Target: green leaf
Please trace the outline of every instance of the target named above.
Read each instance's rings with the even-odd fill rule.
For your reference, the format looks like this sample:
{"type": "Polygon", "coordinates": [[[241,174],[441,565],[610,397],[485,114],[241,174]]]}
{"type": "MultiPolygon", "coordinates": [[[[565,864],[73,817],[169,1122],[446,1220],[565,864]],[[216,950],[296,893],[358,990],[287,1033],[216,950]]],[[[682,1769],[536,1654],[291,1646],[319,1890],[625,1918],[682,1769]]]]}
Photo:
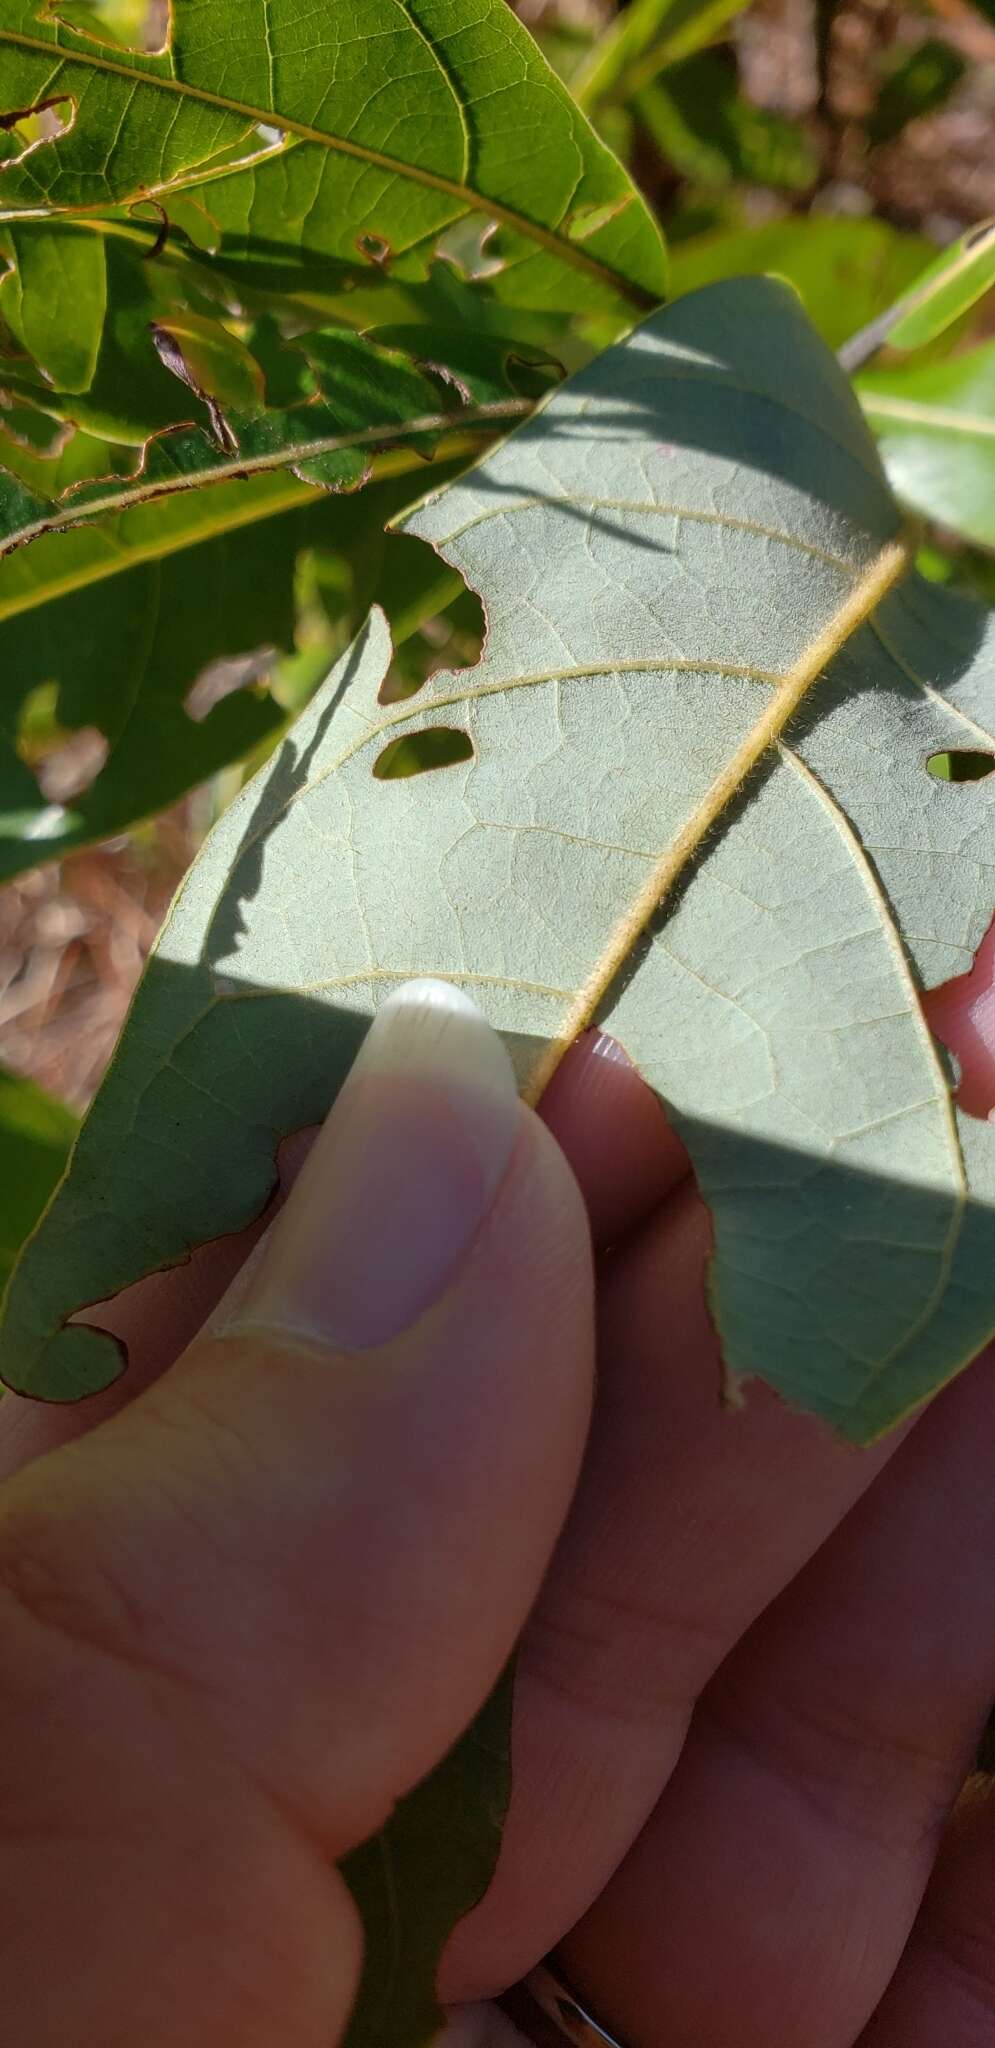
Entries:
{"type": "Polygon", "coordinates": [[[667,161],[685,177],[707,187],[741,181],[796,190],[806,190],[818,178],[818,156],[798,124],[753,106],[739,94],[735,69],[715,53],[703,53],[669,70],[664,81],[646,86],[635,98],[636,113],[667,161]]]}
{"type": "Polygon", "coordinates": [[[899,499],[927,518],[984,546],[995,547],[995,342],[940,363],[915,367],[900,366],[862,375],[856,386],[864,411],[876,434],[889,477],[899,499]]]}
{"type": "MultiPolygon", "coordinates": [[[[40,495],[46,478],[36,465],[26,472],[23,462],[0,474],[0,556],[45,536],[78,528],[81,521],[103,520],[156,500],[234,479],[254,479],[289,467],[303,481],[335,490],[353,490],[373,475],[375,454],[386,449],[413,450],[425,458],[438,451],[442,440],[474,450],[480,441],[531,410],[531,399],[515,389],[510,375],[497,384],[509,351],[495,349],[489,358],[490,377],[484,377],[482,352],[478,352],[476,387],[487,391],[484,403],[467,403],[457,374],[440,379],[431,365],[421,372],[409,358],[346,331],[307,336],[305,345],[321,386],[308,401],[283,409],[242,413],[212,404],[212,431],[182,427],[150,437],[132,474],[89,477],[65,490],[59,468],[52,471],[52,496],[40,495]]],[[[179,377],[162,372],[178,392],[185,388],[179,377]]]]}
{"type": "Polygon", "coordinates": [[[102,209],[150,196],[158,200],[195,178],[222,233],[235,232],[246,245],[268,244],[284,263],[295,246],[349,269],[380,263],[420,275],[442,234],[469,219],[501,225],[509,293],[520,305],[647,306],[662,294],[664,274],[660,234],[623,169],[605,149],[503,0],[343,0],[317,12],[309,0],[173,0],[169,48],[161,53],[124,52],[64,23],[42,0],[2,0],[3,104],[11,110],[56,103],[72,118],[68,131],[2,165],[0,202],[9,209],[102,209]],[[261,145],[270,155],[253,170],[232,174],[230,155],[258,154],[261,145]]]}
{"type": "Polygon", "coordinates": [[[14,335],[52,383],[68,392],[85,392],[92,382],[97,366],[106,309],[106,267],[102,237],[67,223],[52,222],[42,234],[29,225],[11,226],[0,239],[0,248],[5,241],[13,265],[0,290],[0,311],[14,335]]]}
{"type": "Polygon", "coordinates": [[[0,737],[0,877],[6,878],[82,844],[122,831],[273,735],[284,722],[283,709],[257,684],[219,699],[202,719],[185,708],[192,686],[211,664],[265,648],[290,649],[294,643],[295,577],[302,550],[381,561],[383,521],[412,498],[412,479],[403,473],[374,483],[359,504],[326,496],[285,476],[264,474],[244,484],[220,485],[192,498],[151,500],[100,524],[46,537],[0,562],[0,654],[6,678],[0,737]],[[65,802],[50,802],[40,784],[25,726],[38,689],[55,687],[54,717],[61,734],[92,727],[108,741],[107,760],[91,786],[65,802]]]}
{"type": "Polygon", "coordinates": [[[895,309],[896,316],[884,337],[891,347],[913,351],[935,339],[965,313],[995,284],[995,220],[977,225],[947,249],[926,270],[901,305],[895,309]]]}
{"type": "Polygon", "coordinates": [[[927,116],[942,106],[963,77],[967,68],[964,58],[947,42],[937,38],[928,38],[902,59],[889,74],[882,86],[874,109],[867,123],[868,140],[876,146],[895,138],[910,121],[927,116]]]}
{"type": "Polygon", "coordinates": [[[27,1079],[0,1069],[0,1285],[5,1284],[23,1243],[37,1221],[63,1171],[79,1122],[69,1109],[27,1079]]]}
{"type": "Polygon", "coordinates": [[[715,41],[730,21],[743,10],[748,0],[632,0],[603,35],[599,37],[586,62],[572,75],[572,88],[580,106],[592,109],[612,93],[626,99],[643,88],[666,68],[715,41]]]}
{"type": "Polygon", "coordinates": [[[510,1788],[512,1678],[509,1670],[459,1743],[425,1781],[400,1801],[381,1833],[344,1859],[341,1868],[361,1911],[364,1933],[364,1967],[356,2008],[342,2048],[426,2048],[435,2040],[444,2018],[433,1988],[437,1966],[452,1928],[483,1896],[494,1874],[510,1788]]]}
{"type": "Polygon", "coordinates": [[[820,335],[836,349],[860,327],[891,306],[921,269],[932,247],[923,237],[904,234],[877,220],[854,220],[814,216],[772,222],[758,228],[725,230],[675,244],[671,256],[672,292],[676,296],[714,281],[744,273],[780,275],[795,287],[820,335]]]}
{"type": "Polygon", "coordinates": [[[994,745],[993,626],[985,614],[910,576],[892,542],[898,517],[852,394],[788,291],[746,280],[679,302],[556,394],[537,417],[410,522],[484,597],[487,649],[478,670],[442,674],[400,707],[377,701],[391,648],[378,614],[271,762],[217,826],[176,901],[62,1188],[10,1289],[0,1362],[11,1383],[59,1399],[107,1382],[120,1367],[113,1343],[65,1318],[208,1238],[243,1226],[268,1199],[279,1134],[322,1114],[383,991],[413,972],[447,974],[480,996],[534,1092],[556,1044],[594,1011],[637,1060],[686,1139],[715,1224],[712,1302],[732,1380],[756,1375],[860,1442],[883,1432],[978,1350],[991,1328],[995,1132],[956,1110],[916,993],[968,968],[991,913],[991,778],[957,787],[925,772],[931,754],[994,745]],[[470,733],[473,761],[403,780],[377,780],[375,762],[393,741],[439,726],[470,733]],[[110,1215],[99,1195],[111,1171],[127,1198],[110,1215]]]}
{"type": "MultiPolygon", "coordinates": [[[[60,222],[24,222],[15,230],[20,251],[31,251],[32,274],[41,275],[59,262],[62,240],[75,235],[81,244],[93,245],[89,261],[100,260],[106,285],[106,306],[102,323],[88,338],[87,353],[92,359],[86,381],[52,385],[27,362],[2,371],[2,380],[9,390],[60,420],[77,424],[93,435],[140,448],[150,435],[193,419],[208,421],[208,409],[166,368],[154,343],[154,325],[172,311],[175,295],[173,275],[139,260],[132,245],[60,222]]],[[[65,305],[53,308],[56,322],[74,326],[65,305]]],[[[34,341],[45,342],[41,319],[35,319],[34,341]]],[[[36,345],[34,350],[41,372],[48,368],[36,345]]]]}

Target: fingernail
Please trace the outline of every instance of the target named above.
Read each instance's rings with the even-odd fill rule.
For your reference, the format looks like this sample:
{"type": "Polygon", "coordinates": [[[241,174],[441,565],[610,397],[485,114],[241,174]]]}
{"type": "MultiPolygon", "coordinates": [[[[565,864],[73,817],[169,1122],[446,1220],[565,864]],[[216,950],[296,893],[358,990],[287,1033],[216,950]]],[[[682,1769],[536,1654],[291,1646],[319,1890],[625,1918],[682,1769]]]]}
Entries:
{"type": "Polygon", "coordinates": [[[445,982],[417,979],[400,988],[379,1010],[337,1100],[277,1221],[228,1327],[264,1324],[319,1338],[344,1349],[375,1348],[408,1327],[438,1296],[485,1218],[509,1160],[520,1120],[514,1073],[503,1045],[470,997],[445,982]]]}

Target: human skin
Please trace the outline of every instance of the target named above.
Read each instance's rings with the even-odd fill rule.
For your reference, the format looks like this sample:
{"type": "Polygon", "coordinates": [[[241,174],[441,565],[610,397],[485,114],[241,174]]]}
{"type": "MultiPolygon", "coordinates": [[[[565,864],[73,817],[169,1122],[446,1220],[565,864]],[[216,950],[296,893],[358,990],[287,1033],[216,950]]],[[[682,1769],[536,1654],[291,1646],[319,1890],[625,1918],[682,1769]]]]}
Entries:
{"type": "MultiPolygon", "coordinates": [[[[450,1941],[440,1986],[452,2012],[445,2048],[512,2048],[542,2028],[493,2004],[552,1946],[571,1981],[627,2048],[985,2048],[995,2043],[995,1803],[970,1763],[995,1687],[995,1386],[988,1352],[908,1426],[869,1451],[854,1451],[756,1385],[737,1414],[721,1409],[717,1347],[703,1304],[709,1221],[656,1101],[608,1041],[589,1039],[572,1050],[536,1118],[513,1102],[471,1022],[458,1102],[430,1045],[425,1072],[387,1048],[347,1118],[335,1111],[301,1179],[309,1137],[284,1148],[284,1208],[242,1296],[215,1310],[259,1232],[210,1248],[101,1313],[129,1342],[130,1370],[118,1387],[70,1412],[9,1399],[0,1410],[0,1965],[6,2031],[17,2048],[327,2048],[345,2028],[360,1963],[360,1929],[333,1860],[371,1831],[465,1725],[524,1627],[516,1687],[512,1807],[494,1885],[450,1941]],[[485,1115],[471,1068],[483,1060],[485,1115]]],[[[960,1052],[974,1108],[995,1097],[994,943],[970,980],[934,999],[933,1023],[960,1052]]]]}

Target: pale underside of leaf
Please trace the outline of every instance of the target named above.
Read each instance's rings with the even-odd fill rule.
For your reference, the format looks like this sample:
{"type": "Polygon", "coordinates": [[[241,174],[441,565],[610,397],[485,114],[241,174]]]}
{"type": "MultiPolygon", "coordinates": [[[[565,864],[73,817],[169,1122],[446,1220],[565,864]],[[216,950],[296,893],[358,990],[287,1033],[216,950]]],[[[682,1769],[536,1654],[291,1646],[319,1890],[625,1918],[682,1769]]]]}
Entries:
{"type": "Polygon", "coordinates": [[[471,989],[506,1036],[524,1083],[563,1034],[582,994],[659,1091],[688,1145],[716,1225],[712,1296],[731,1379],[758,1375],[858,1440],[880,1433],[972,1355],[992,1328],[993,1134],[956,1111],[915,991],[969,965],[995,902],[991,790],[943,788],[924,772],[928,753],[995,726],[992,650],[978,614],[911,580],[882,595],[902,564],[892,545],[897,519],[853,399],[789,293],[754,280],[684,299],[572,382],[467,478],[426,504],[411,523],[485,598],[489,638],[477,669],[438,677],[404,707],[378,704],[390,639],[376,615],[279,754],[217,827],[179,897],[66,1181],[9,1294],[3,1372],[62,1398],[114,1375],[108,1339],[63,1323],[72,1310],[258,1212],[271,1187],[279,1132],[321,1114],[383,992],[411,973],[435,972],[471,989]],[[410,781],[378,782],[370,771],[386,743],[403,733],[456,724],[470,733],[472,760],[410,781]],[[128,1222],[111,1232],[92,1195],[110,1164],[128,1189],[128,1222]]]}

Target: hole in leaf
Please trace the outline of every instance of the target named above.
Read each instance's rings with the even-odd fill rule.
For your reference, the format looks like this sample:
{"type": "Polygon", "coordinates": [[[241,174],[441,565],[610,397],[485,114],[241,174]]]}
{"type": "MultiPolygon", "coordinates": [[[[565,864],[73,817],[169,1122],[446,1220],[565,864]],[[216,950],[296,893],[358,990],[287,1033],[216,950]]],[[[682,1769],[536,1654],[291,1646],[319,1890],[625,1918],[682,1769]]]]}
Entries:
{"type": "Polygon", "coordinates": [[[457,764],[473,757],[473,743],[465,731],[441,727],[432,727],[417,733],[406,735],[392,742],[380,753],[373,767],[373,775],[380,780],[401,779],[457,764]]]}
{"type": "Polygon", "coordinates": [[[0,113],[0,137],[8,138],[0,144],[0,160],[9,164],[19,162],[44,144],[57,141],[73,127],[76,117],[76,101],[67,94],[43,99],[26,108],[8,110],[0,113]]]}
{"type": "Polygon", "coordinates": [[[236,692],[266,682],[279,650],[268,645],[242,657],[219,660],[208,665],[198,676],[184,698],[184,710],[194,723],[203,723],[218,704],[236,692]]]}
{"type": "Polygon", "coordinates": [[[995,921],[994,917],[967,972],[924,994],[923,1007],[931,1032],[955,1055],[961,1072],[955,1100],[965,1113],[985,1120],[995,1112],[995,921]]]}
{"type": "Polygon", "coordinates": [[[931,755],[926,762],[927,770],[934,779],[950,782],[963,783],[982,779],[995,771],[995,754],[968,750],[954,750],[931,755]]]}
{"type": "Polygon", "coordinates": [[[162,53],[170,46],[170,0],[85,0],[85,4],[79,4],[79,0],[61,0],[53,10],[63,22],[91,40],[142,53],[162,53]]]}
{"type": "Polygon", "coordinates": [[[365,231],[357,236],[355,245],[360,254],[379,268],[387,269],[392,255],[390,244],[381,236],[365,231]]]}
{"type": "Polygon", "coordinates": [[[18,755],[34,773],[41,791],[50,804],[61,806],[79,796],[90,787],[105,764],[109,750],[109,741],[96,726],[70,728],[61,723],[58,714],[58,684],[49,681],[36,686],[26,694],[20,707],[16,748],[18,755]]]}
{"type": "Polygon", "coordinates": [[[49,802],[63,805],[83,794],[93,783],[105,764],[109,750],[108,739],[95,727],[89,726],[79,729],[33,764],[42,793],[49,802]]]}
{"type": "Polygon", "coordinates": [[[386,534],[374,589],[380,595],[390,623],[395,654],[378,695],[382,704],[397,703],[413,695],[440,669],[462,670],[476,665],[480,658],[486,630],[484,610],[478,595],[467,587],[461,575],[441,558],[434,548],[412,534],[386,534]]]}

